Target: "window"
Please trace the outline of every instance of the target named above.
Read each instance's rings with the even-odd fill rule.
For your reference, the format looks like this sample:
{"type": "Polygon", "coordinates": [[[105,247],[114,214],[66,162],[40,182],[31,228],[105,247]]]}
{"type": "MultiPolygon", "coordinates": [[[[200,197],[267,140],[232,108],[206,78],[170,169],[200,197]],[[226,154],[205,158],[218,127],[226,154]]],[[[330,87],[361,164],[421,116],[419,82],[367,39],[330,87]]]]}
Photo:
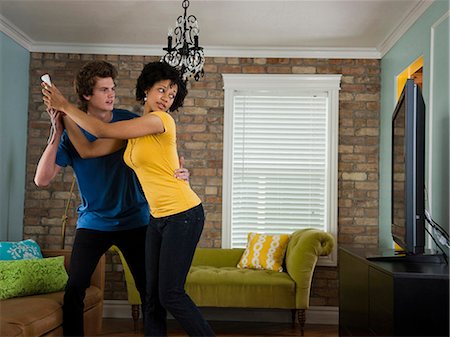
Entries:
{"type": "MultiPolygon", "coordinates": [[[[224,142],[223,203],[222,247],[226,248],[245,247],[248,232],[279,233],[289,233],[302,228],[315,228],[330,232],[337,238],[337,176],[338,132],[338,93],[341,75],[266,75],[224,74],[225,104],[224,142]]],[[[321,265],[336,265],[336,251],[327,258],[321,259],[321,265]]]]}

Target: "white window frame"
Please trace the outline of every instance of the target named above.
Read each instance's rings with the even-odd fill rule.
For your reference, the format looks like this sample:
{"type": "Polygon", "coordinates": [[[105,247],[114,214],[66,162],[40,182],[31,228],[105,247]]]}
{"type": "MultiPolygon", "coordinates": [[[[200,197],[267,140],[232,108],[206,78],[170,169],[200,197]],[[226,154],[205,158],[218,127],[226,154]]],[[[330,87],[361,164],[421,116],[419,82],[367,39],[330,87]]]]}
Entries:
{"type": "Polygon", "coordinates": [[[327,177],[328,195],[328,202],[326,231],[334,236],[336,243],[332,253],[328,256],[319,258],[318,266],[337,266],[337,241],[338,179],[338,140],[339,118],[339,95],[341,74],[285,74],[222,74],[224,83],[224,134],[222,202],[222,248],[231,248],[231,214],[232,170],[232,159],[233,141],[232,137],[234,96],[237,91],[247,91],[251,90],[260,91],[278,91],[283,90],[296,91],[294,90],[325,93],[328,97],[329,111],[327,130],[329,136],[327,147],[328,151],[327,164],[330,169],[327,177]]]}

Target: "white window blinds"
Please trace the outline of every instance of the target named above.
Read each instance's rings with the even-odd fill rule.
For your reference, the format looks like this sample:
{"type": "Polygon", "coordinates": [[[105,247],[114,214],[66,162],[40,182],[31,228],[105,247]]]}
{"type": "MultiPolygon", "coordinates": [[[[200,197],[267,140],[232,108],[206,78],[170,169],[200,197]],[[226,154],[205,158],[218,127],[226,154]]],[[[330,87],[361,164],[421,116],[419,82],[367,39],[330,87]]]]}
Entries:
{"type": "Polygon", "coordinates": [[[233,247],[244,247],[247,241],[247,234],[251,232],[278,233],[291,233],[297,229],[307,227],[325,230],[327,188],[326,183],[327,161],[327,114],[328,100],[326,95],[270,95],[250,93],[244,95],[238,92],[234,95],[232,174],[232,220],[231,239],[233,247]]]}

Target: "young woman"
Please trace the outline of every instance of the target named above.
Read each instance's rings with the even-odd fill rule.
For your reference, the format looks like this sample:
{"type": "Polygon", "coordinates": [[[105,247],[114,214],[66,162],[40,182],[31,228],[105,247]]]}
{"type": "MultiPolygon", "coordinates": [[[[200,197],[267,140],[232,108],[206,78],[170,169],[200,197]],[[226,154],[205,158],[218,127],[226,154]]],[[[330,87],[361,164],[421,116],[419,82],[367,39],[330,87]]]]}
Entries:
{"type": "Polygon", "coordinates": [[[146,250],[147,292],[144,322],[146,336],[166,336],[166,310],[170,312],[190,336],[214,336],[214,332],[184,290],[185,281],[192,261],[194,252],[204,226],[204,213],[201,201],[187,182],[176,178],[173,173],[179,165],[176,143],[176,128],[174,120],[166,111],[173,111],[182,106],[187,90],[179,72],[168,64],[160,62],[153,62],[145,66],[137,81],[136,90],[136,98],[144,104],[144,111],[142,117],[114,123],[105,123],[86,114],[68,102],[55,86],[49,87],[43,84],[44,103],[48,106],[64,112],[77,124],[99,138],[129,139],[124,156],[125,163],[133,169],[138,177],[150,206],[151,220],[147,231],[146,250]]]}

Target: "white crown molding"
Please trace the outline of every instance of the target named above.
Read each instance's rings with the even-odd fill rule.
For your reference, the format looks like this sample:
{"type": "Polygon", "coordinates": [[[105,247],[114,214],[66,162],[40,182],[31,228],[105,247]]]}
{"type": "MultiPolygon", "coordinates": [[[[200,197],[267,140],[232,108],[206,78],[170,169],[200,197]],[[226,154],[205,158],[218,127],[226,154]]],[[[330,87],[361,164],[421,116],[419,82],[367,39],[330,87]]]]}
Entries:
{"type": "Polygon", "coordinates": [[[52,43],[40,42],[32,45],[29,50],[31,52],[54,53],[92,54],[122,55],[138,55],[163,56],[163,45],[132,45],[110,44],[95,44],[85,43],[81,44],[71,43],[52,43]]]}
{"type": "Polygon", "coordinates": [[[35,42],[31,39],[17,27],[8,20],[5,18],[0,14],[0,31],[4,33],[20,45],[26,49],[30,51],[31,48],[34,43],[35,42]]]}
{"type": "Polygon", "coordinates": [[[380,53],[374,48],[331,48],[309,47],[245,47],[228,47],[210,46],[205,48],[205,56],[218,57],[250,57],[273,58],[340,58],[351,59],[355,58],[376,59],[380,59],[380,53]]]}
{"type": "Polygon", "coordinates": [[[408,30],[417,20],[429,7],[435,0],[422,0],[417,4],[404,20],[402,20],[399,24],[388,36],[383,42],[378,45],[377,49],[380,54],[380,58],[382,58],[395,44],[408,30]]]}
{"type": "MultiPolygon", "coordinates": [[[[374,48],[282,48],[248,47],[244,48],[240,47],[235,47],[203,46],[204,48],[206,57],[248,57],[252,58],[256,57],[265,58],[340,58],[351,59],[355,58],[372,59],[380,59],[380,53],[374,48]]],[[[150,55],[163,56],[163,45],[136,45],[102,44],[78,44],[46,43],[35,43],[28,48],[30,52],[78,53],[101,54],[126,55],[150,55]]]]}

